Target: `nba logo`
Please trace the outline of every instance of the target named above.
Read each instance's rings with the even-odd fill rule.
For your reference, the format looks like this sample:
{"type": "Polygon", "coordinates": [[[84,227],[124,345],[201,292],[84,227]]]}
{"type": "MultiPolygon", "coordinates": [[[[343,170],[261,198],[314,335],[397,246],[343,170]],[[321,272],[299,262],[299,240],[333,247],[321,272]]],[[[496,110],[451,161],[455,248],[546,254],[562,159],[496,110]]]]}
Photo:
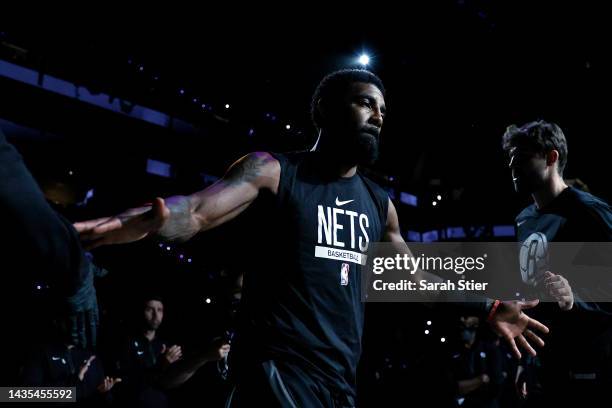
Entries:
{"type": "Polygon", "coordinates": [[[341,270],[341,285],[343,286],[347,286],[349,282],[349,264],[347,263],[342,263],[341,270]]]}

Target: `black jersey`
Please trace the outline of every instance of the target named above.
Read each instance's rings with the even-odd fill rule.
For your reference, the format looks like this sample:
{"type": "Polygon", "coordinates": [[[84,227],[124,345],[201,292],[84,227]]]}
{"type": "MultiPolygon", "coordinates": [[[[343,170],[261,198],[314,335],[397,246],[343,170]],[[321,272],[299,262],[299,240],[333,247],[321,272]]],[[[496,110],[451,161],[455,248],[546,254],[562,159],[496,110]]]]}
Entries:
{"type": "Polygon", "coordinates": [[[297,364],[337,391],[354,395],[356,369],[360,357],[365,305],[361,301],[361,271],[371,244],[382,239],[386,222],[389,198],[384,190],[358,172],[352,178],[330,177],[320,170],[317,153],[304,152],[291,154],[273,154],[282,166],[278,193],[272,200],[272,210],[257,220],[257,253],[250,263],[252,269],[245,272],[240,328],[236,345],[237,359],[252,358],[297,364]]]}
{"type": "Polygon", "coordinates": [[[609,204],[590,194],[573,188],[569,186],[546,207],[539,209],[533,204],[525,208],[516,218],[519,241],[524,242],[532,233],[544,233],[548,242],[608,242],[612,240],[612,211],[609,204]]]}
{"type": "MultiPolygon", "coordinates": [[[[545,303],[538,306],[533,312],[534,316],[550,326],[552,334],[547,338],[547,345],[543,350],[543,357],[551,356],[548,363],[551,371],[558,367],[563,368],[562,363],[577,370],[599,366],[608,358],[607,344],[612,333],[612,308],[610,303],[588,301],[588,292],[584,288],[574,292],[575,301],[573,309],[568,312],[561,311],[556,303],[545,303]],[[561,354],[564,358],[557,358],[561,354]],[[554,358],[559,361],[553,363],[554,358]]],[[[546,247],[548,242],[608,242],[612,240],[612,211],[606,202],[588,193],[568,187],[545,207],[539,209],[534,205],[527,206],[516,218],[518,238],[523,245],[537,245],[546,247]]],[[[596,290],[612,293],[612,275],[602,278],[596,290]]],[[[570,283],[575,282],[579,277],[572,275],[572,269],[562,272],[570,283]]],[[[551,272],[558,273],[555,268],[551,266],[551,272]]]]}

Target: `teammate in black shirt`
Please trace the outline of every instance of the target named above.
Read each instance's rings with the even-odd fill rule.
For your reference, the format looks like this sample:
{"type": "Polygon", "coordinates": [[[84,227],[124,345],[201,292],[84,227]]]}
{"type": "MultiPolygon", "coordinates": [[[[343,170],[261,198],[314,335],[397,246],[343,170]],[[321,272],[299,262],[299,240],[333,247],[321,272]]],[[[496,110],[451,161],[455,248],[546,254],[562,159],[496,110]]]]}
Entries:
{"type": "MultiPolygon", "coordinates": [[[[518,241],[524,245],[547,247],[549,242],[610,242],[612,238],[612,211],[609,204],[591,194],[568,186],[563,178],[568,153],[566,138],[558,125],[542,121],[536,121],[520,127],[510,126],[503,137],[503,147],[509,155],[513,181],[517,192],[531,194],[534,203],[525,208],[516,218],[518,241]]],[[[578,386],[592,384],[596,386],[588,392],[593,398],[596,392],[609,395],[602,383],[602,376],[610,364],[609,342],[612,335],[612,309],[607,302],[592,302],[581,299],[589,288],[577,287],[575,282],[584,282],[584,277],[576,275],[581,272],[569,269],[562,274],[554,270],[535,271],[533,278],[525,282],[536,288],[528,289],[552,301],[539,307],[538,315],[551,326],[552,334],[547,349],[542,356],[542,381],[551,401],[567,404],[574,395],[577,402],[584,398],[584,391],[578,391],[578,386]],[[586,372],[594,379],[572,381],[573,373],[586,372]]],[[[606,277],[590,290],[612,293],[612,277],[606,277]]]]}
{"type": "MultiPolygon", "coordinates": [[[[333,73],[324,78],[315,92],[312,105],[313,120],[319,131],[319,140],[311,152],[283,155],[260,152],[249,154],[234,163],[222,179],[204,190],[191,195],[156,199],[152,206],[133,209],[117,216],[79,223],[75,225],[89,246],[130,242],[155,234],[163,240],[186,240],[198,233],[215,227],[239,215],[256,200],[272,197],[270,204],[275,218],[262,220],[262,228],[271,238],[260,239],[260,262],[250,274],[245,274],[241,325],[234,349],[238,367],[237,388],[233,405],[296,406],[355,406],[355,371],[360,356],[364,306],[361,302],[360,274],[364,255],[371,242],[384,241],[395,243],[399,251],[410,254],[401,234],[397,214],[393,204],[381,188],[360,173],[357,166],[370,164],[377,158],[379,134],[385,117],[385,90],[379,78],[366,70],[346,70],[333,73]]],[[[528,327],[546,331],[545,327],[520,311],[534,303],[502,302],[491,320],[492,328],[509,341],[515,353],[519,354],[516,343],[535,354],[526,337],[538,345],[544,344],[528,327]]]]}

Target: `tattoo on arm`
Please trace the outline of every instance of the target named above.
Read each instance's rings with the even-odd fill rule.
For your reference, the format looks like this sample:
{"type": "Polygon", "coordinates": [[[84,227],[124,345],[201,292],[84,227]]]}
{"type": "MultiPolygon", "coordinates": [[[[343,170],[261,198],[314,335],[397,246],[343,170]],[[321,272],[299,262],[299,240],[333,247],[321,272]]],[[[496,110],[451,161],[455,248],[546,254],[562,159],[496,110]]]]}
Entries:
{"type": "MultiPolygon", "coordinates": [[[[188,196],[174,196],[165,201],[170,210],[170,217],[158,234],[161,239],[170,241],[174,240],[181,241],[188,240],[201,230],[201,224],[193,218],[193,213],[198,208],[191,208],[194,204],[188,196]]],[[[242,158],[231,167],[223,178],[218,187],[210,186],[208,191],[217,191],[216,189],[229,186],[232,187],[255,181],[264,171],[265,166],[274,160],[268,153],[254,153],[242,158]]]]}
{"type": "Polygon", "coordinates": [[[166,241],[183,241],[189,239],[198,232],[197,226],[194,225],[191,215],[191,210],[189,197],[183,196],[175,196],[166,199],[166,203],[170,211],[170,217],[162,229],[158,233],[159,238],[166,241]]]}
{"type": "Polygon", "coordinates": [[[251,182],[257,179],[261,174],[262,169],[270,160],[270,158],[263,154],[255,153],[242,159],[233,165],[228,171],[224,179],[228,185],[233,186],[245,182],[251,182]]]}

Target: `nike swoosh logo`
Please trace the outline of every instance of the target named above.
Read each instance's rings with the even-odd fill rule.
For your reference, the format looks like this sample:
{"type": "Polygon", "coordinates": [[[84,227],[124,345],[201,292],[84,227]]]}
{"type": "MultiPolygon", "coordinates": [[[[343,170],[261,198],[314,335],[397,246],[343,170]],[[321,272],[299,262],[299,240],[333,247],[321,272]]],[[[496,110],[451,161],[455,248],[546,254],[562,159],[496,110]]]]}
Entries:
{"type": "Polygon", "coordinates": [[[351,202],[355,200],[339,201],[338,197],[337,196],[335,202],[336,206],[342,206],[351,202]]]}
{"type": "Polygon", "coordinates": [[[53,356],[51,357],[53,361],[57,361],[60,360],[60,357],[55,357],[53,356]]]}
{"type": "Polygon", "coordinates": [[[526,221],[527,220],[522,220],[524,221],[521,221],[517,223],[517,227],[525,223],[526,221]]]}
{"type": "Polygon", "coordinates": [[[144,351],[137,351],[137,355],[141,355],[144,354],[144,351]]]}

